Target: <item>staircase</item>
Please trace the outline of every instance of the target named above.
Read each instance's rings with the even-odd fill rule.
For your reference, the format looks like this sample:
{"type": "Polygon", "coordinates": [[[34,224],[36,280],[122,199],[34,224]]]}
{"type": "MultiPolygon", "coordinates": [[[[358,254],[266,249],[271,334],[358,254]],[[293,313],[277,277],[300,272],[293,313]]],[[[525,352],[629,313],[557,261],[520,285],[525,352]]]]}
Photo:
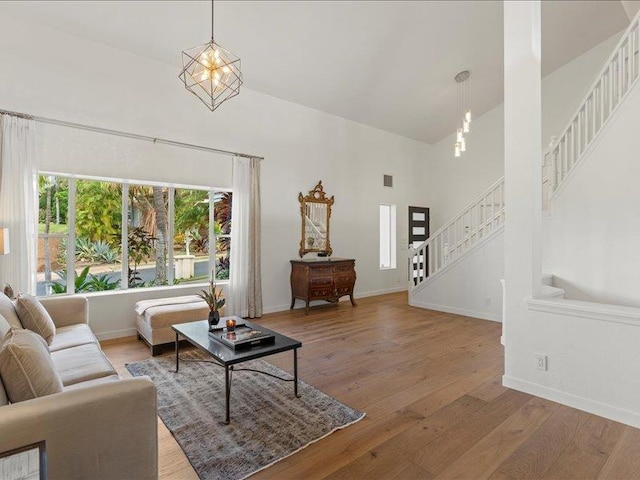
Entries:
{"type": "Polygon", "coordinates": [[[456,263],[460,261],[465,255],[502,229],[505,220],[504,199],[504,176],[485,191],[473,202],[416,248],[410,248],[409,253],[410,264],[413,275],[409,293],[415,292],[423,288],[456,263]]]}
{"type": "MultiPolygon", "coordinates": [[[[640,74],[640,12],[638,12],[624,33],[561,135],[553,138],[549,147],[544,153],[542,164],[543,190],[543,209],[547,210],[553,198],[569,180],[582,159],[605,128],[636,83],[640,74]]],[[[478,248],[490,240],[503,229],[505,218],[504,191],[504,176],[449,222],[416,247],[411,247],[408,252],[410,270],[409,303],[419,305],[417,294],[478,248]]],[[[564,290],[553,287],[553,275],[545,275],[543,279],[542,295],[551,298],[564,298],[564,290]]],[[[454,311],[454,307],[444,311],[454,311]]]]}
{"type": "Polygon", "coordinates": [[[593,83],[568,125],[560,136],[553,139],[544,156],[543,163],[543,187],[544,202],[547,206],[553,197],[570,177],[575,168],[608,122],[614,115],[617,109],[637,81],[640,69],[638,52],[640,47],[640,13],[637,13],[593,83]]]}

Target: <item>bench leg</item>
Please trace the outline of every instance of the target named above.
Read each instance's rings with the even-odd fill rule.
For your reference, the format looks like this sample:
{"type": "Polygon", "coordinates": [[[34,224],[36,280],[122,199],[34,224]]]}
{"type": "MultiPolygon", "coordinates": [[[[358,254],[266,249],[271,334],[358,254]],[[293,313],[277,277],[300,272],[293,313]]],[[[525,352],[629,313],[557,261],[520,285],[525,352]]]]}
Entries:
{"type": "Polygon", "coordinates": [[[152,356],[157,356],[161,354],[162,354],[163,350],[162,345],[152,345],[151,348],[151,352],[152,356]]]}

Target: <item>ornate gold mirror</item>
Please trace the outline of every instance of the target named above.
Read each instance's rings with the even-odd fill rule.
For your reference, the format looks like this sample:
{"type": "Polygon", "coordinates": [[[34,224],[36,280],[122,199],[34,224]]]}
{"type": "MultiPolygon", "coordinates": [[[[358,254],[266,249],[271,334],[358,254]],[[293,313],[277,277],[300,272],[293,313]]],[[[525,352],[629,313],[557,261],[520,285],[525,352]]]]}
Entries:
{"type": "Polygon", "coordinates": [[[299,253],[301,259],[306,253],[315,252],[321,252],[331,256],[332,250],[330,243],[330,225],[331,207],[334,202],[334,197],[327,198],[322,185],[322,181],[319,181],[315,188],[305,196],[300,192],[298,196],[302,221],[300,246],[299,253]]]}

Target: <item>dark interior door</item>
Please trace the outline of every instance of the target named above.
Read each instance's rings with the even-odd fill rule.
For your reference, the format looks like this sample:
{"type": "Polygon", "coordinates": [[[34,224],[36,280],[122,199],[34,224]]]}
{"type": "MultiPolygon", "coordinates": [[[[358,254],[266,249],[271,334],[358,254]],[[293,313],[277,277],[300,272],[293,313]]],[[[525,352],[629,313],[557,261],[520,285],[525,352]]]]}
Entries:
{"type": "MultiPolygon", "coordinates": [[[[429,237],[429,208],[423,207],[419,207],[409,206],[409,245],[415,248],[423,242],[429,237]]],[[[413,258],[411,262],[409,275],[415,284],[427,276],[428,268],[428,252],[425,251],[425,255],[421,255],[413,258]]]]}

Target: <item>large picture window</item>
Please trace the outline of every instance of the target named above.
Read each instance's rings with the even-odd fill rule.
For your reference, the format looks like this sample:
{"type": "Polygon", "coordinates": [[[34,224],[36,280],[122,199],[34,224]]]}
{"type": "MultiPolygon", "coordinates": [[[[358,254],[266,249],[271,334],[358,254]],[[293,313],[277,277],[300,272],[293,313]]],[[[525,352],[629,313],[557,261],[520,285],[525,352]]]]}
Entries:
{"type": "Polygon", "coordinates": [[[56,174],[41,174],[40,180],[37,295],[101,291],[206,282],[212,272],[217,280],[229,279],[229,268],[231,228],[231,192],[194,187],[73,177],[56,174]]]}

